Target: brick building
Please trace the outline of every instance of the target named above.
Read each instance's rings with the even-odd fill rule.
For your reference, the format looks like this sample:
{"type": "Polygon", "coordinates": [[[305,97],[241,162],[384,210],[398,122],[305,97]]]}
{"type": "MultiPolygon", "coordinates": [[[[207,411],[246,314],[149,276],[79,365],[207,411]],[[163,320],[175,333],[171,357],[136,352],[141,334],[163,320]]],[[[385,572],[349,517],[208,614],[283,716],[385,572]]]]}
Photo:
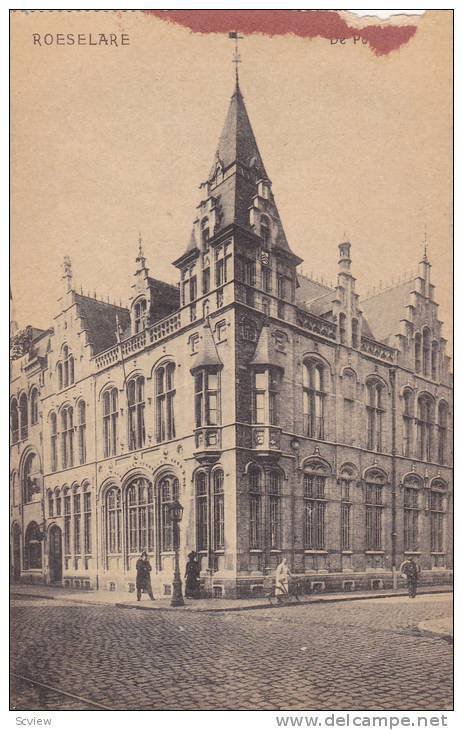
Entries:
{"type": "Polygon", "coordinates": [[[147,548],[153,567],[153,585],[158,594],[169,595],[173,570],[173,537],[167,506],[176,496],[185,507],[180,536],[181,562],[192,548],[199,553],[203,588],[210,595],[244,595],[259,591],[282,557],[316,589],[377,587],[391,583],[393,566],[399,566],[405,555],[416,554],[423,569],[423,582],[447,582],[452,563],[451,378],[426,252],[412,277],[361,302],[356,292],[349,241],[340,243],[338,281],[333,289],[297,272],[301,260],[289,246],[238,84],[235,89],[185,253],[174,262],[180,282],[176,287],[151,277],[140,241],[129,307],[117,307],[75,291],[70,261],[65,259],[62,294],[53,324],[46,332],[32,327],[13,332],[11,384],[11,562],[13,579],[88,588],[133,590],[136,557],[147,548]]]}

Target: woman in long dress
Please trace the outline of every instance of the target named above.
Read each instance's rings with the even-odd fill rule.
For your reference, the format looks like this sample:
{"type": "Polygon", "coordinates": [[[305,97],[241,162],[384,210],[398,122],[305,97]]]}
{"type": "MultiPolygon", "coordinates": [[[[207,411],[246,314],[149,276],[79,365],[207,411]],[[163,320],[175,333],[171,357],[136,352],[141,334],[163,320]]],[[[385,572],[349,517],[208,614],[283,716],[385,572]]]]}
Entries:
{"type": "Polygon", "coordinates": [[[185,571],[185,597],[190,598],[197,598],[199,595],[199,589],[200,585],[199,580],[200,572],[200,568],[197,560],[195,551],[191,551],[188,556],[188,560],[185,571]]]}
{"type": "Polygon", "coordinates": [[[281,563],[277,566],[275,574],[275,594],[277,598],[289,594],[289,581],[291,574],[287,562],[287,558],[282,558],[281,563]]]}

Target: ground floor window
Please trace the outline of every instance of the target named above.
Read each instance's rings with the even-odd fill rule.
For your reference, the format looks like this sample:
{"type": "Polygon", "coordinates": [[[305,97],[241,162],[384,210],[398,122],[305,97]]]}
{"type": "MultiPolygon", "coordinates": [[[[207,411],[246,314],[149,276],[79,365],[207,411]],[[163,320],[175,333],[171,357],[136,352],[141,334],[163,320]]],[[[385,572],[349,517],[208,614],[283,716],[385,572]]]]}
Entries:
{"type": "Polygon", "coordinates": [[[28,527],[25,534],[25,551],[24,555],[25,569],[42,569],[42,538],[40,530],[36,522],[31,522],[28,527]]]}
{"type": "Polygon", "coordinates": [[[304,545],[305,549],[314,550],[325,548],[325,477],[320,475],[304,474],[304,545]]]}

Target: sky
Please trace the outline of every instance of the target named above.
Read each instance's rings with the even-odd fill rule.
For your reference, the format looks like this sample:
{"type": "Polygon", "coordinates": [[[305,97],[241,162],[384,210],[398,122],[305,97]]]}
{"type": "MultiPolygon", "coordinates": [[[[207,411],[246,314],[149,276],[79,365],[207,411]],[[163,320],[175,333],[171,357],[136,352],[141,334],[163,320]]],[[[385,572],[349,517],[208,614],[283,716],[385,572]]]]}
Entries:
{"type": "MultiPolygon", "coordinates": [[[[198,186],[207,177],[233,89],[232,43],[225,34],[199,34],[142,13],[68,13],[15,15],[12,24],[12,285],[15,318],[20,326],[50,327],[59,307],[63,256],[71,256],[76,287],[127,304],[140,231],[151,275],[173,282],[178,272],[169,264],[185,250],[200,197],[198,186]],[[31,33],[114,32],[130,34],[130,46],[111,49],[67,46],[35,47],[31,33]]],[[[291,248],[304,259],[303,270],[329,282],[336,278],[337,246],[346,235],[351,242],[354,273],[360,295],[418,269],[426,224],[429,256],[445,335],[450,338],[452,207],[451,12],[429,11],[412,21],[419,26],[415,35],[398,49],[380,57],[360,43],[332,44],[328,39],[249,35],[241,43],[240,85],[291,248]]]]}

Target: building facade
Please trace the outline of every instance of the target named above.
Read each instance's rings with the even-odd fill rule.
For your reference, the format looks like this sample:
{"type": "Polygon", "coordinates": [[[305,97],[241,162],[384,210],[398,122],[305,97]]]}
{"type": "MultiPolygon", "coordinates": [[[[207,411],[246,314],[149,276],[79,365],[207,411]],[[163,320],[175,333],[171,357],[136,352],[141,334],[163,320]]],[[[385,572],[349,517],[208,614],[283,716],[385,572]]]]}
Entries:
{"type": "Polygon", "coordinates": [[[293,573],[304,577],[313,590],[375,588],[392,584],[393,573],[407,554],[418,557],[424,583],[447,582],[452,565],[452,382],[427,254],[412,277],[361,302],[356,291],[349,241],[339,244],[339,269],[335,288],[305,277],[297,270],[302,260],[290,249],[240,91],[237,83],[209,175],[201,187],[203,194],[186,252],[174,262],[180,283],[174,287],[150,276],[140,239],[129,307],[119,307],[75,291],[70,261],[65,259],[61,298],[52,327],[45,331],[31,327],[13,332],[10,407],[11,435],[10,514],[12,580],[132,592],[135,580],[135,563],[142,549],[147,549],[153,568],[153,587],[158,594],[170,595],[175,547],[168,507],[177,498],[185,508],[180,528],[180,563],[193,548],[199,555],[203,592],[214,597],[259,594],[284,555],[293,573]]]}

